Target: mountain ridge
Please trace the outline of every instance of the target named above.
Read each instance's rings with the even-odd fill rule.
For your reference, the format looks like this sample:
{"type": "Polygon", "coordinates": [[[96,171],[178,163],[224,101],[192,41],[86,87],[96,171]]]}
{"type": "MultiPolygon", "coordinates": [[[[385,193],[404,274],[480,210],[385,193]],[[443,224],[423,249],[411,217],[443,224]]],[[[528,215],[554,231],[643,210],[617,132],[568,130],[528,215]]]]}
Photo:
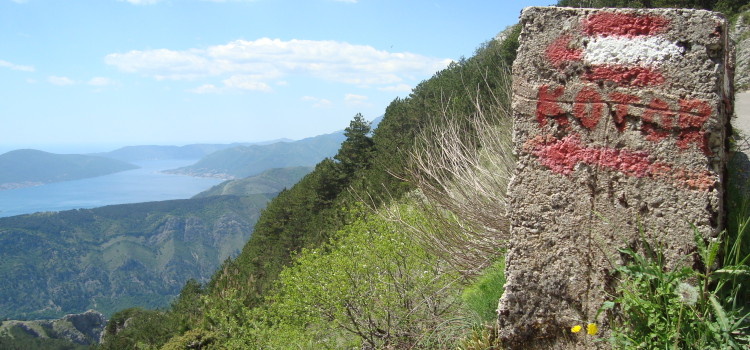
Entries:
{"type": "Polygon", "coordinates": [[[281,142],[265,145],[240,146],[217,151],[206,156],[193,165],[165,171],[164,173],[204,177],[211,177],[225,179],[235,179],[255,175],[272,168],[282,168],[294,166],[313,166],[323,159],[334,155],[345,138],[343,131],[321,135],[290,142],[281,142]]]}
{"type": "Polygon", "coordinates": [[[48,183],[67,181],[105,175],[138,168],[138,166],[118,160],[98,156],[75,154],[57,154],[31,149],[18,149],[0,155],[0,190],[19,188],[40,185],[48,183]]]}

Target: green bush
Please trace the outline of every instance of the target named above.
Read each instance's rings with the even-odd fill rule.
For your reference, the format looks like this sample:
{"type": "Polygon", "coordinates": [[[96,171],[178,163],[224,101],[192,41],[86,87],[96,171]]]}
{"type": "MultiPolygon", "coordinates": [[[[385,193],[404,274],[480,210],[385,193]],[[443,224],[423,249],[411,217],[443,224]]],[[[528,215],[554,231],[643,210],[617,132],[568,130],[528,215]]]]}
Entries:
{"type": "MultiPolygon", "coordinates": [[[[627,248],[619,250],[633,261],[616,269],[622,275],[615,301],[605,303],[602,309],[618,309],[609,340],[616,349],[746,349],[750,344],[748,312],[738,300],[747,297],[740,293],[742,286],[738,283],[738,277],[750,273],[747,264],[749,256],[734,255],[736,245],[741,242],[741,237],[729,242],[721,269],[716,269],[722,241],[718,238],[706,243],[698,231],[693,230],[702,268],[697,270],[678,263],[676,268],[667,269],[660,247],[655,248],[644,239],[642,253],[627,248]]],[[[744,224],[750,223],[749,217],[744,224]]]]}

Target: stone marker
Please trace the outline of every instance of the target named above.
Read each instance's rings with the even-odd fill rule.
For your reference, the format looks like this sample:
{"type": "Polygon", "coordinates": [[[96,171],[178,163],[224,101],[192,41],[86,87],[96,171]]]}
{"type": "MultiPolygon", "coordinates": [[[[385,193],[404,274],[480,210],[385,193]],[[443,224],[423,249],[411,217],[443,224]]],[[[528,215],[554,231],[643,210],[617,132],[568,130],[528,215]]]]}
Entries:
{"type": "Polygon", "coordinates": [[[513,69],[514,146],[518,159],[515,175],[509,187],[511,228],[511,240],[506,263],[506,289],[499,306],[500,337],[509,348],[561,349],[608,347],[592,340],[608,333],[604,314],[595,320],[597,310],[614,290],[613,264],[624,263],[617,249],[640,246],[639,224],[649,242],[662,242],[669,265],[695,251],[691,222],[706,239],[717,235],[723,227],[723,185],[727,130],[732,107],[731,62],[723,16],[703,10],[650,9],[578,9],[533,6],[522,11],[520,45],[513,69]],[[597,323],[601,332],[595,336],[570,333],[571,325],[597,323]]]}

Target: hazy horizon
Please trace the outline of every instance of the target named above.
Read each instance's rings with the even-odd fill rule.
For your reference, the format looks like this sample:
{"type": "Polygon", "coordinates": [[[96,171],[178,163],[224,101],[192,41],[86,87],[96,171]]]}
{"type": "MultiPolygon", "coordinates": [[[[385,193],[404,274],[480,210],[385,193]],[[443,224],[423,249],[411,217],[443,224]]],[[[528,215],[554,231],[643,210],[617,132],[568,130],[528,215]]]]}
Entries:
{"type": "MultiPolygon", "coordinates": [[[[143,144],[139,143],[92,143],[68,144],[64,143],[58,144],[4,144],[0,143],[0,155],[4,154],[11,151],[22,149],[32,149],[51,153],[64,154],[80,154],[103,153],[113,151],[124,147],[135,146],[176,146],[178,147],[195,144],[219,144],[262,143],[284,139],[283,137],[274,139],[262,140],[231,141],[227,142],[195,142],[173,143],[147,143],[143,144]]],[[[288,139],[293,141],[298,139],[288,139]]]]}

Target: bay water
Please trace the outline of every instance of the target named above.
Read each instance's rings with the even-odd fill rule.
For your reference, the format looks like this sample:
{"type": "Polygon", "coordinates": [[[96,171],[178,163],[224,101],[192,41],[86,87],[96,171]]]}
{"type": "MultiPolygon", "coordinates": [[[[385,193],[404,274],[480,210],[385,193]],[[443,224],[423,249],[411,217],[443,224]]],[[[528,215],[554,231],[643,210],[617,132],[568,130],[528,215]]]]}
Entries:
{"type": "Polygon", "coordinates": [[[223,181],[219,179],[194,177],[161,173],[161,171],[194,164],[197,160],[159,160],[156,161],[132,162],[142,168],[91,178],[47,184],[39,186],[0,191],[0,217],[4,217],[38,212],[59,211],[82,208],[91,208],[108,205],[177,199],[186,199],[223,181]]]}

